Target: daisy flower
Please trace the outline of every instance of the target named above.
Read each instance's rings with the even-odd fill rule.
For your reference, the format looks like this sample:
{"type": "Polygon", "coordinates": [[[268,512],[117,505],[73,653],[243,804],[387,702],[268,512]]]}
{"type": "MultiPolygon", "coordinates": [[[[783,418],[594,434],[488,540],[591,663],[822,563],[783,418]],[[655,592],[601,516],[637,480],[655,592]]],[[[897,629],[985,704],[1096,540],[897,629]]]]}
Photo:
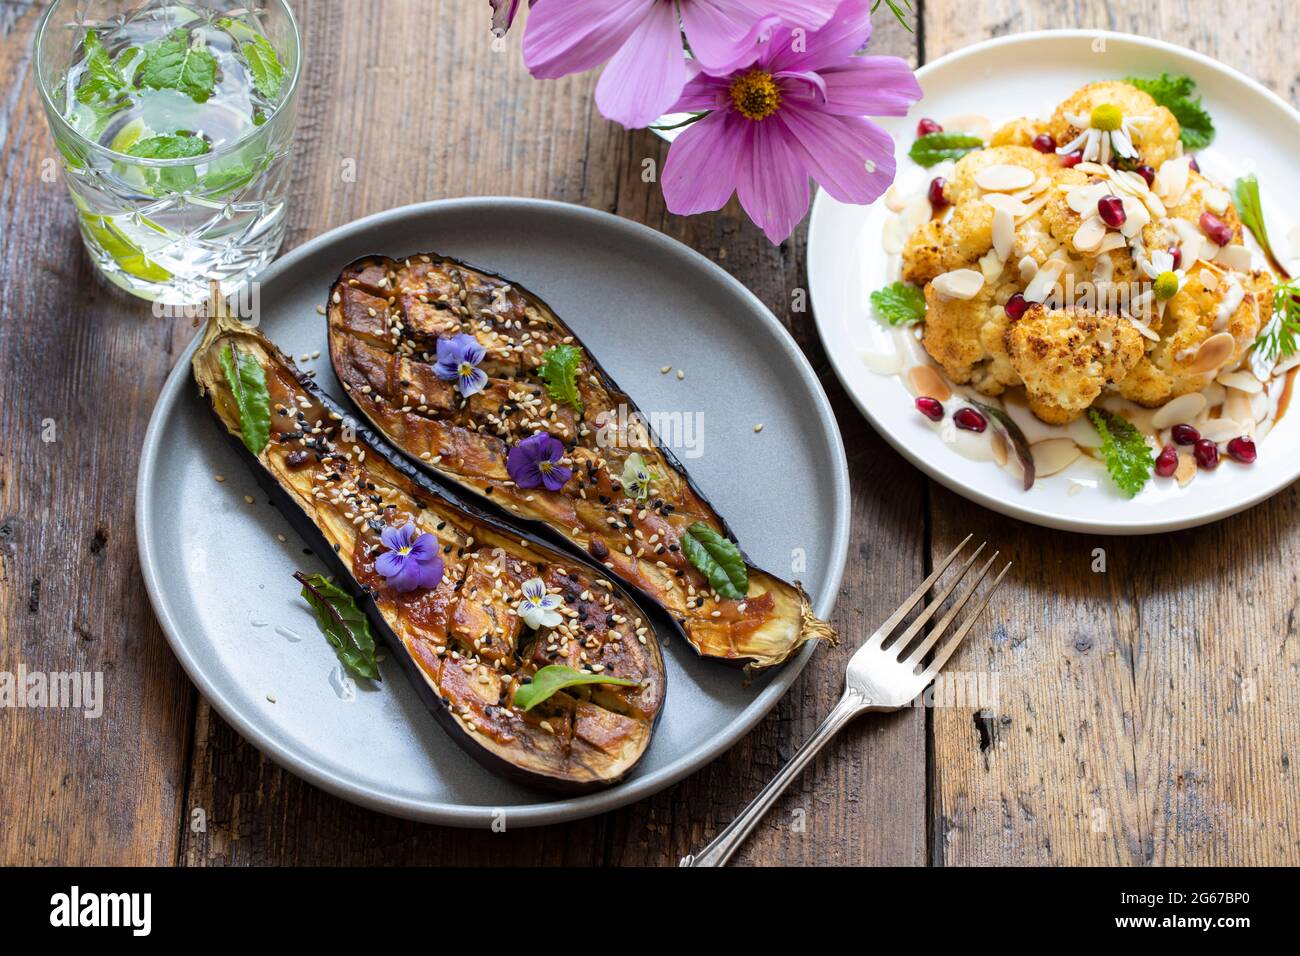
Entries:
{"type": "Polygon", "coordinates": [[[1056,153],[1063,156],[1078,151],[1082,151],[1082,161],[1109,164],[1112,153],[1122,159],[1136,159],[1139,155],[1135,143],[1141,140],[1141,127],[1149,121],[1147,116],[1126,117],[1118,106],[1107,103],[1096,106],[1088,117],[1077,114],[1067,114],[1067,118],[1073,126],[1082,130],[1079,136],[1057,149],[1056,153]]]}
{"type": "Polygon", "coordinates": [[[529,627],[533,629],[558,626],[563,620],[557,609],[565,603],[559,595],[548,593],[545,584],[541,578],[535,577],[522,584],[523,599],[516,604],[516,609],[522,621],[529,627]]]}
{"type": "Polygon", "coordinates": [[[775,244],[787,238],[808,209],[810,177],[841,203],[868,204],[877,199],[893,181],[895,172],[894,143],[889,134],[865,116],[903,116],[923,94],[907,63],[898,57],[857,55],[871,37],[871,0],[844,0],[824,28],[805,36],[787,22],[773,27],[766,38],[756,41],[744,62],[731,71],[701,71],[686,87],[671,112],[708,112],[707,116],[685,128],[672,145],[663,172],[663,190],[669,211],[685,215],[720,209],[735,191],[746,212],[775,244]]]}
{"type": "Polygon", "coordinates": [[[1151,307],[1154,302],[1156,315],[1162,317],[1167,303],[1182,290],[1187,280],[1186,271],[1175,267],[1175,256],[1169,251],[1159,250],[1152,252],[1149,258],[1140,246],[1134,249],[1134,258],[1140,269],[1151,281],[1151,286],[1129,302],[1128,317],[1137,325],[1140,332],[1149,338],[1159,339],[1147,324],[1151,316],[1151,307]],[[1142,313],[1144,321],[1134,318],[1137,313],[1142,313]]]}

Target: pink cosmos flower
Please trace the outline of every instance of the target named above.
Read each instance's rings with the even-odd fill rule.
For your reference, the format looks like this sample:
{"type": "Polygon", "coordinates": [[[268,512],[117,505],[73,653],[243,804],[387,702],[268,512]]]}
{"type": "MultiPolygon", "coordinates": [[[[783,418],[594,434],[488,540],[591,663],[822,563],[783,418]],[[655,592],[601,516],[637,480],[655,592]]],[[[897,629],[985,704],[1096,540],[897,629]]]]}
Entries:
{"type": "Polygon", "coordinates": [[[787,238],[808,209],[810,176],[842,203],[865,204],[875,201],[893,181],[895,170],[893,141],[887,132],[864,116],[902,116],[923,93],[905,60],[891,56],[856,56],[871,36],[870,0],[843,0],[830,21],[818,31],[801,36],[783,22],[757,41],[743,64],[726,72],[698,72],[669,111],[710,112],[682,132],[672,145],[663,172],[662,185],[668,210],[682,215],[719,210],[736,191],[744,210],[775,244],[787,238]]]}
{"type": "Polygon", "coordinates": [[[603,115],[633,129],[647,126],[666,113],[692,75],[682,45],[683,30],[695,60],[717,73],[730,71],[747,55],[759,33],[770,27],[775,15],[807,32],[821,27],[835,10],[836,0],[535,0],[523,44],[524,61],[535,78],[554,78],[589,70],[609,61],[596,89],[596,102],[603,115]]]}

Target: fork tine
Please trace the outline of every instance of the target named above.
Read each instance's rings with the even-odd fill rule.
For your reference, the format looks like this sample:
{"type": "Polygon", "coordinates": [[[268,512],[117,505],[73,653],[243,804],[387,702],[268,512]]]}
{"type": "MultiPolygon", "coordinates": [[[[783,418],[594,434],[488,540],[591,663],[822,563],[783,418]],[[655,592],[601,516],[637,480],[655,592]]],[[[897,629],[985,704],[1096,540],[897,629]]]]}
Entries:
{"type": "Polygon", "coordinates": [[[909,626],[891,647],[891,651],[895,651],[895,657],[900,658],[928,620],[933,616],[964,576],[985,548],[988,542],[981,542],[979,546],[958,570],[944,588],[925,608],[909,626]]]}
{"type": "Polygon", "coordinates": [[[1013,562],[1008,562],[995,578],[967,619],[963,623],[950,642],[939,651],[931,665],[925,673],[927,680],[937,674],[960,644],[973,623],[981,614],[992,595],[1011,566],[1013,562]]]}
{"type": "MultiPolygon", "coordinates": [[[[926,637],[902,663],[913,669],[944,635],[948,627],[957,614],[973,595],[1001,552],[994,552],[980,570],[968,589],[956,600],[926,637]]],[[[937,600],[933,606],[938,606],[937,600]]]]}
{"type": "Polygon", "coordinates": [[[974,534],[968,534],[959,544],[933,571],[903,603],[880,627],[868,642],[879,645],[893,630],[924,596],[957,556],[971,540],[974,534]]]}

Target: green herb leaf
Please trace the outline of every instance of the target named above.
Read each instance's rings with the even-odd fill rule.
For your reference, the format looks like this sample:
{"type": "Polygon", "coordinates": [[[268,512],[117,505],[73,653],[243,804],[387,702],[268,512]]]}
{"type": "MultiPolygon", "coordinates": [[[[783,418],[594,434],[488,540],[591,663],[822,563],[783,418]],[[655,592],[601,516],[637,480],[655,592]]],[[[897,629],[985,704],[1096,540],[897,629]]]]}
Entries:
{"type": "Polygon", "coordinates": [[[294,577],[302,586],[301,595],[312,608],[321,631],[334,649],[341,663],[358,676],[374,680],[381,680],[375,654],[375,643],[367,617],[352,597],[323,575],[315,574],[308,576],[296,571],[294,577]]]}
{"type": "Polygon", "coordinates": [[[155,136],[140,140],[130,145],[126,151],[130,155],[142,158],[157,159],[171,159],[195,157],[208,152],[210,148],[208,143],[200,137],[185,133],[173,133],[155,136]]]}
{"type": "Polygon", "coordinates": [[[260,167],[238,163],[219,170],[211,170],[202,177],[200,185],[205,193],[210,193],[214,198],[231,192],[249,183],[260,171],[260,167]]]}
{"type": "Polygon", "coordinates": [[[695,522],[680,539],[682,549],[691,564],[704,575],[718,594],[732,600],[743,600],[748,589],[748,569],[736,544],[702,522],[695,522]]]}
{"type": "Polygon", "coordinates": [[[109,55],[95,31],[91,30],[86,33],[83,43],[87,68],[76,90],[76,98],[83,104],[99,107],[110,105],[116,110],[126,103],[118,102],[128,93],[129,87],[124,70],[140,52],[138,48],[130,48],[122,53],[116,62],[109,55]]]}
{"type": "Polygon", "coordinates": [[[259,455],[269,440],[270,417],[270,399],[264,370],[254,356],[237,350],[232,342],[218,356],[238,410],[242,440],[254,455],[259,455]]]}
{"type": "Polygon", "coordinates": [[[1275,361],[1292,357],[1300,346],[1300,279],[1280,282],[1274,290],[1272,315],[1261,331],[1253,346],[1266,361],[1275,361]]]}
{"type": "Polygon", "coordinates": [[[250,71],[253,82],[258,91],[268,99],[274,99],[279,93],[284,77],[284,68],[274,48],[266,38],[260,34],[255,34],[252,40],[241,44],[241,51],[250,71]]]}
{"type": "Polygon", "coordinates": [[[184,29],[176,29],[148,54],[140,69],[140,80],[143,85],[155,89],[173,89],[184,93],[196,102],[204,103],[215,90],[216,60],[200,41],[192,43],[184,29]]]}
{"type": "Polygon", "coordinates": [[[1163,73],[1157,78],[1125,77],[1125,82],[1149,94],[1159,104],[1170,110],[1180,124],[1182,142],[1185,148],[1193,150],[1205,148],[1211,143],[1215,135],[1214,125],[1207,111],[1202,106],[1200,96],[1195,95],[1196,83],[1190,76],[1163,73]]]}
{"type": "Polygon", "coordinates": [[[626,458],[621,477],[621,483],[625,491],[633,498],[639,501],[644,500],[650,496],[652,482],[658,479],[658,475],[650,470],[643,456],[639,453],[632,453],[626,458]]]}
{"type": "Polygon", "coordinates": [[[919,137],[914,143],[909,152],[909,156],[916,162],[926,168],[946,160],[956,160],[974,150],[983,148],[985,142],[977,135],[961,132],[935,132],[919,137]]]}
{"type": "Polygon", "coordinates": [[[583,350],[579,347],[568,344],[562,344],[553,347],[543,354],[542,363],[538,369],[538,375],[545,383],[550,396],[560,402],[569,405],[581,414],[583,405],[576,383],[576,378],[583,355],[583,350]]]}
{"type": "Polygon", "coordinates": [[[883,1],[889,8],[903,27],[909,32],[913,32],[912,28],[906,18],[906,14],[903,9],[904,5],[908,13],[913,9],[909,0],[876,0],[871,9],[871,13],[875,13],[883,1]]]}
{"type": "Polygon", "coordinates": [[[1255,173],[1236,179],[1234,186],[1234,204],[1242,221],[1251,231],[1270,258],[1275,258],[1268,237],[1260,198],[1258,181],[1255,173]]]}
{"type": "Polygon", "coordinates": [[[585,674],[562,665],[548,665],[541,668],[534,674],[530,683],[518,685],[512,703],[527,712],[561,690],[574,686],[594,684],[606,684],[622,686],[639,686],[637,681],[598,674],[585,674]]]}
{"type": "Polygon", "coordinates": [[[924,320],[926,313],[926,304],[924,295],[921,289],[901,281],[897,281],[870,294],[870,300],[879,318],[893,326],[910,324],[924,320]]]}
{"type": "Polygon", "coordinates": [[[1102,439],[1102,454],[1109,473],[1115,483],[1126,496],[1133,497],[1142,489],[1151,476],[1155,460],[1152,450],[1145,437],[1135,426],[1122,417],[1098,408],[1091,408],[1088,412],[1089,418],[1102,439]]]}

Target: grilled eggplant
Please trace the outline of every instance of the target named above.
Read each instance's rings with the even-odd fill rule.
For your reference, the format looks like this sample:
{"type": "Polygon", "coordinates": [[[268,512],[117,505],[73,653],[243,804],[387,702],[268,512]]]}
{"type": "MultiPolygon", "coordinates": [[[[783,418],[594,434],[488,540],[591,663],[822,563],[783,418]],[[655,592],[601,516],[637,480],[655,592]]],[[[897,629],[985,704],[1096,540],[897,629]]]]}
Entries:
{"type": "Polygon", "coordinates": [[[669,450],[659,445],[640,412],[567,326],[540,298],[508,280],[435,253],[398,261],[382,256],[363,257],[346,267],[331,292],[328,313],[330,355],[336,375],[361,413],[410,459],[441,480],[475,492],[513,522],[530,521],[573,550],[585,553],[668,610],[698,654],[761,668],[782,664],[808,639],[836,640],[829,624],[814,617],[805,590],[752,566],[734,546],[734,536],[669,450]],[[573,472],[557,491],[513,481],[508,460],[513,448],[544,431],[564,445],[560,466],[573,472]],[[484,354],[477,364],[487,381],[465,384],[439,376],[439,346],[464,347],[471,335],[484,354]],[[734,575],[707,574],[699,541],[707,538],[734,557],[734,575]]]}
{"type": "Polygon", "coordinates": [[[193,374],[219,422],[250,463],[256,477],[304,538],[329,562],[337,584],[359,599],[372,623],[398,657],[435,717],[461,746],[490,769],[529,784],[563,792],[580,792],[615,783],[629,772],[646,751],[665,698],[665,671],[655,627],[623,589],[609,582],[600,566],[563,554],[531,534],[519,532],[434,485],[368,430],[354,425],[259,332],[219,313],[211,320],[193,359],[193,374]],[[375,566],[383,550],[381,531],[409,523],[435,536],[445,571],[436,587],[397,592],[375,566]],[[549,665],[634,681],[635,685],[589,684],[560,691],[526,711],[514,698],[540,668],[549,665]],[[523,584],[536,577],[563,600],[558,626],[526,627],[518,609],[523,584]],[[270,421],[246,428],[241,413],[248,389],[230,382],[252,358],[264,374],[270,421]]]}

